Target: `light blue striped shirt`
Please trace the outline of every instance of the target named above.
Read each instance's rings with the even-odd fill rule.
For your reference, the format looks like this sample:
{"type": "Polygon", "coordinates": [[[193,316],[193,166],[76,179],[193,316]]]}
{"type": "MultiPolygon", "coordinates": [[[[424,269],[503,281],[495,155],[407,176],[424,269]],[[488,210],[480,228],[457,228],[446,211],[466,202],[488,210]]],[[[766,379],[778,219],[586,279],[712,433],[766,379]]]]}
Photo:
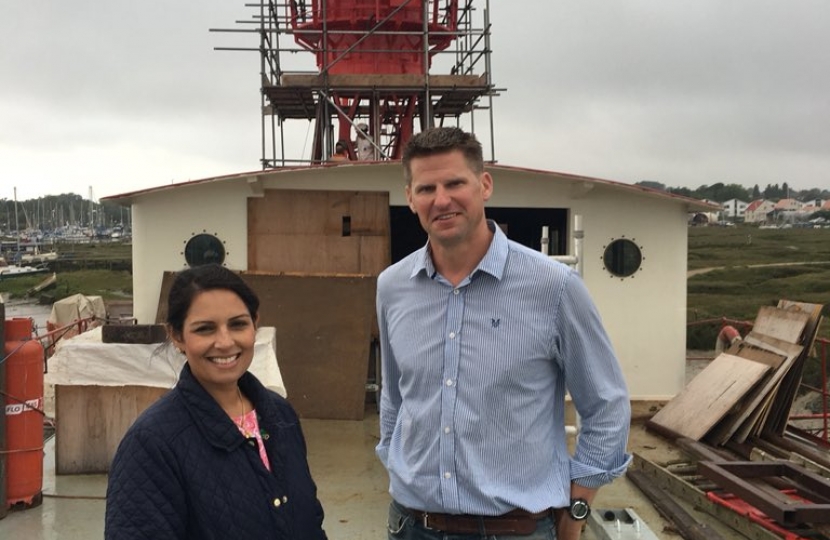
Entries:
{"type": "Polygon", "coordinates": [[[518,507],[532,512],[568,505],[571,481],[589,488],[597,488],[622,474],[630,460],[626,447],[630,421],[630,402],[622,373],[599,316],[580,277],[569,268],[506,238],[494,222],[487,222],[495,236],[486,255],[470,276],[454,287],[436,271],[426,246],[385,270],[378,278],[377,305],[382,354],[381,439],[376,452],[389,473],[391,497],[406,507],[433,512],[499,515],[518,507]],[[566,388],[581,418],[581,430],[574,456],[568,454],[564,416],[566,388]]]}

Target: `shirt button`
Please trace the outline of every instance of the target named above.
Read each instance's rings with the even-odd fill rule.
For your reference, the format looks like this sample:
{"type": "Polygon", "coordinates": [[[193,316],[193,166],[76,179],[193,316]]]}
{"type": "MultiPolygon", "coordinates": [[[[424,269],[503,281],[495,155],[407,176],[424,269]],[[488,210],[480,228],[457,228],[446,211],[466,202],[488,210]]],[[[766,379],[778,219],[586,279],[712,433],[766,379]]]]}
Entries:
{"type": "Polygon", "coordinates": [[[450,479],[452,475],[451,474],[450,472],[445,472],[444,474],[444,478],[446,479],[450,479]]]}
{"type": "Polygon", "coordinates": [[[449,335],[450,339],[454,339],[456,337],[456,333],[455,332],[451,332],[449,335]]]}
{"type": "Polygon", "coordinates": [[[282,503],[279,498],[275,498],[273,502],[274,507],[280,507],[282,503]]]}
{"type": "Polygon", "coordinates": [[[453,292],[454,295],[458,295],[460,291],[458,290],[460,289],[454,289],[453,292]]]}
{"type": "Polygon", "coordinates": [[[449,387],[453,385],[453,383],[452,379],[447,379],[445,384],[449,387]]]}
{"type": "Polygon", "coordinates": [[[446,427],[445,426],[444,431],[445,434],[449,434],[451,432],[451,428],[450,427],[446,427]]]}

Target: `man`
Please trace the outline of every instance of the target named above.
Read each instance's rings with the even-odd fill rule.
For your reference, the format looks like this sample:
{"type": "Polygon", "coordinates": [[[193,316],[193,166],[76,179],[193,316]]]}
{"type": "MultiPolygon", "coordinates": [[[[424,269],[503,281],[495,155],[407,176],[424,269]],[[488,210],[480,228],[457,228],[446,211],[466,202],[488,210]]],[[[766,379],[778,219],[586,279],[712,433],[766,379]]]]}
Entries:
{"type": "Polygon", "coordinates": [[[350,159],[347,144],[345,141],[341,140],[335,144],[335,150],[330,159],[330,161],[347,161],[350,159]]]}
{"type": "Polygon", "coordinates": [[[368,124],[364,123],[359,123],[355,126],[357,135],[354,144],[356,154],[359,161],[370,161],[375,159],[375,149],[371,139],[368,133],[368,124]]]}
{"type": "Polygon", "coordinates": [[[493,191],[493,178],[484,169],[481,146],[474,136],[456,128],[433,128],[412,137],[403,154],[407,202],[428,235],[427,245],[384,271],[378,278],[377,305],[382,354],[381,439],[376,451],[390,476],[389,538],[421,539],[462,538],[539,538],[578,539],[597,489],[622,474],[631,458],[625,451],[630,421],[629,398],[621,371],[597,312],[579,276],[569,268],[507,239],[494,222],[486,220],[484,206],[493,191]],[[581,430],[573,457],[568,454],[564,417],[566,389],[581,418],[581,430]]]}

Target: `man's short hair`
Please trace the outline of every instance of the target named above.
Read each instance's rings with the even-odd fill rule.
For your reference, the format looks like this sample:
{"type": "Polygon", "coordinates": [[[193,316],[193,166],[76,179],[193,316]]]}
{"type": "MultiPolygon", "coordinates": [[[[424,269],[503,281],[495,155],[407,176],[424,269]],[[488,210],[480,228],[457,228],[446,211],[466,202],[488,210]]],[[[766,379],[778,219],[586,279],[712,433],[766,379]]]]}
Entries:
{"type": "Polygon", "coordinates": [[[456,127],[435,127],[423,131],[413,136],[408,142],[403,151],[402,162],[404,169],[404,173],[407,184],[411,184],[411,159],[447,153],[457,150],[461,151],[471,170],[477,174],[484,173],[483,151],[480,143],[473,134],[456,127]]]}

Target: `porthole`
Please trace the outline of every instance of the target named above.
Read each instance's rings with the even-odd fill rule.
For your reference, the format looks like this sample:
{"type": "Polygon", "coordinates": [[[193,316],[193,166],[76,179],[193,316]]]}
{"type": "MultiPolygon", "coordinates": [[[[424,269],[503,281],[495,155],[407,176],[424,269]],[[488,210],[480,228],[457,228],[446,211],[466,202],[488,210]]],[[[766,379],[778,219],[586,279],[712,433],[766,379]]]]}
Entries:
{"type": "Polygon", "coordinates": [[[604,252],[602,258],[605,270],[609,272],[611,276],[623,279],[632,276],[641,269],[642,264],[645,259],[643,255],[641,246],[638,246],[633,239],[619,238],[612,240],[609,244],[604,247],[604,252]]]}
{"type": "Polygon", "coordinates": [[[213,263],[220,264],[224,264],[226,253],[223,242],[215,235],[204,232],[198,234],[194,234],[186,243],[183,254],[188,265],[192,267],[213,263]]]}

